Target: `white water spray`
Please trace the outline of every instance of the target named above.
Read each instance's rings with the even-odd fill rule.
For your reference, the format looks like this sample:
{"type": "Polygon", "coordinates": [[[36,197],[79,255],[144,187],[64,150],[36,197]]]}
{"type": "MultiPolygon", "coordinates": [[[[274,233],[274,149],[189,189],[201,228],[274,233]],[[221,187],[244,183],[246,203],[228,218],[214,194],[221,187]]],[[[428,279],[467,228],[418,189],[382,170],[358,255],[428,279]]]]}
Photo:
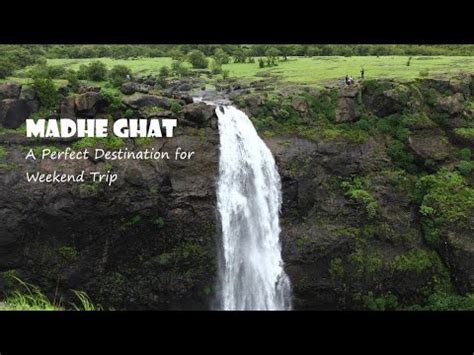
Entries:
{"type": "Polygon", "coordinates": [[[248,117],[241,111],[231,106],[216,108],[220,137],[219,177],[217,191],[217,202],[222,224],[223,258],[220,273],[220,285],[221,289],[220,302],[221,308],[227,310],[282,310],[291,309],[290,282],[284,270],[281,255],[279,216],[281,201],[281,183],[274,159],[270,151],[260,138],[248,117]]]}

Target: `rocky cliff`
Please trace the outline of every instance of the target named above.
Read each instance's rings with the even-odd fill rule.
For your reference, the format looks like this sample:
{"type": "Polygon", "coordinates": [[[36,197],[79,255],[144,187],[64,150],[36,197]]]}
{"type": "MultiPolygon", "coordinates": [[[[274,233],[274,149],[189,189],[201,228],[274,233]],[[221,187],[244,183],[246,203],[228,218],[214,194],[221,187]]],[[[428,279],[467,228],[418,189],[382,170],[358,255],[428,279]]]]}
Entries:
{"type": "MultiPolygon", "coordinates": [[[[306,89],[286,86],[275,91],[260,85],[232,88],[229,95],[236,105],[248,113],[275,156],[283,182],[282,233],[283,256],[293,287],[295,309],[375,309],[470,308],[474,287],[473,240],[474,198],[471,150],[473,146],[473,81],[471,75],[464,74],[450,79],[426,79],[414,82],[370,81],[348,88],[306,89]]],[[[112,120],[118,117],[178,117],[179,131],[173,139],[82,140],[41,142],[25,138],[21,123],[41,109],[32,91],[10,84],[0,86],[0,197],[0,214],[5,225],[0,231],[0,290],[5,294],[15,286],[9,275],[13,274],[40,287],[51,295],[69,300],[71,289],[83,290],[108,309],[208,309],[215,294],[216,260],[219,236],[216,224],[215,194],[218,154],[218,134],[213,109],[203,104],[192,104],[187,93],[194,85],[157,94],[147,83],[131,83],[122,87],[123,97],[111,97],[94,88],[83,88],[79,94],[64,93],[61,105],[49,112],[50,117],[104,117],[112,120]],[[40,150],[45,146],[54,149],[92,147],[140,149],[147,147],[173,153],[177,146],[197,153],[191,161],[25,161],[28,148],[40,150]],[[114,184],[32,184],[25,181],[25,171],[51,171],[59,168],[64,171],[95,170],[119,171],[121,178],[114,184]]]]}

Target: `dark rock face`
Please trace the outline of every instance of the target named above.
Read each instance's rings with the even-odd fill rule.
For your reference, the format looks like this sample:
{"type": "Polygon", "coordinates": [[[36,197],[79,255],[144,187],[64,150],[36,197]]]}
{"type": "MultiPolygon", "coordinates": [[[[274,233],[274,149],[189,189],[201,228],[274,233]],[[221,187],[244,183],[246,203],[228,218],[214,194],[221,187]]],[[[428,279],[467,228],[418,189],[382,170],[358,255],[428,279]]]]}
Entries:
{"type": "MultiPolygon", "coordinates": [[[[85,290],[97,303],[117,309],[206,309],[210,307],[216,272],[216,239],[215,179],[217,174],[218,136],[217,130],[203,124],[200,129],[180,126],[175,138],[154,140],[145,147],[135,147],[132,141],[126,141],[128,150],[149,149],[169,153],[171,160],[118,160],[106,162],[87,160],[25,160],[23,141],[10,140],[6,150],[8,162],[12,169],[0,169],[0,216],[4,222],[0,232],[0,271],[14,270],[20,277],[41,287],[48,294],[53,293],[56,285],[67,300],[71,289],[85,290]],[[119,172],[119,179],[111,186],[89,182],[82,184],[65,183],[47,184],[27,183],[24,175],[26,171],[73,173],[110,170],[119,172]],[[184,151],[196,151],[192,160],[173,160],[178,146],[184,151]]],[[[86,100],[78,106],[83,111],[93,106],[86,100]]],[[[0,274],[0,290],[5,291],[5,285],[0,274]]]]}
{"type": "Polygon", "coordinates": [[[126,82],[128,83],[123,83],[120,89],[123,94],[127,95],[131,95],[137,92],[142,93],[148,93],[150,89],[150,86],[145,84],[141,84],[134,82],[126,82]]]}
{"type": "Polygon", "coordinates": [[[430,270],[424,270],[416,277],[393,266],[396,259],[413,249],[429,250],[423,244],[421,233],[415,225],[414,217],[416,209],[404,191],[398,191],[387,183],[388,176],[377,176],[379,168],[387,158],[383,153],[383,143],[373,141],[361,146],[335,145],[323,142],[317,144],[298,139],[271,138],[266,140],[277,160],[283,184],[282,231],[283,256],[287,271],[293,284],[294,306],[298,309],[353,309],[358,307],[357,295],[364,295],[374,292],[395,294],[400,302],[412,302],[423,296],[415,291],[429,284],[434,272],[430,270]],[[379,211],[374,221],[369,218],[361,205],[349,200],[337,179],[349,179],[353,174],[366,175],[381,182],[376,186],[386,186],[375,193],[379,211]],[[370,234],[369,242],[364,238],[370,234]]]}
{"type": "Polygon", "coordinates": [[[353,99],[347,98],[341,98],[343,99],[339,99],[338,104],[336,108],[336,116],[335,121],[338,123],[346,122],[350,122],[354,121],[357,117],[356,112],[356,104],[353,99]]]}
{"type": "Polygon", "coordinates": [[[135,109],[142,108],[148,106],[157,106],[166,109],[170,109],[170,101],[166,98],[152,95],[136,93],[134,95],[128,96],[123,99],[124,104],[131,107],[135,109]]]}
{"type": "Polygon", "coordinates": [[[0,126],[7,128],[14,129],[18,127],[23,124],[30,114],[30,113],[34,111],[35,107],[30,105],[28,101],[20,99],[5,99],[0,101],[0,126]]]}
{"type": "Polygon", "coordinates": [[[403,99],[403,95],[406,94],[407,89],[400,85],[395,85],[391,82],[382,83],[376,90],[365,87],[362,93],[362,97],[364,104],[367,108],[368,111],[379,117],[384,117],[401,111],[404,104],[403,99]]]}
{"type": "Polygon", "coordinates": [[[75,96],[74,101],[76,113],[80,116],[89,117],[93,117],[97,114],[104,103],[100,94],[96,92],[86,92],[86,93],[75,96]]]}
{"type": "Polygon", "coordinates": [[[185,106],[183,110],[184,119],[197,124],[201,124],[210,120],[215,114],[215,107],[208,105],[204,103],[196,103],[190,104],[185,106]]]}
{"type": "Polygon", "coordinates": [[[416,155],[424,159],[443,160],[447,158],[453,152],[453,148],[449,142],[445,134],[440,130],[432,129],[434,130],[424,130],[416,132],[408,138],[409,147],[413,150],[416,155]]]}

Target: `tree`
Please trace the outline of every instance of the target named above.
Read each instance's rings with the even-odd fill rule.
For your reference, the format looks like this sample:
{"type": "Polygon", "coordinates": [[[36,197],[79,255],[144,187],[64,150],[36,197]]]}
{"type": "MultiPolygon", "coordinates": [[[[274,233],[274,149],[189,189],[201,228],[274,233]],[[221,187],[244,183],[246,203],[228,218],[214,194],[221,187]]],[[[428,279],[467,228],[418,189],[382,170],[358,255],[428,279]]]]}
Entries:
{"type": "Polygon", "coordinates": [[[190,52],[189,51],[187,58],[193,67],[193,68],[200,69],[204,69],[208,67],[209,62],[205,55],[199,50],[194,50],[190,52]]]}
{"type": "Polygon", "coordinates": [[[188,74],[188,68],[180,61],[173,61],[171,65],[171,68],[172,72],[180,76],[184,76],[188,74]]]}
{"type": "Polygon", "coordinates": [[[210,67],[212,75],[213,74],[220,74],[222,71],[222,67],[221,63],[220,63],[214,59],[211,62],[210,67]]]}
{"type": "Polygon", "coordinates": [[[271,66],[276,65],[276,61],[280,55],[281,53],[277,48],[273,47],[271,47],[266,51],[267,61],[270,67],[271,66]]]}
{"type": "Polygon", "coordinates": [[[94,81],[104,81],[106,78],[107,73],[107,69],[105,64],[99,61],[93,61],[88,65],[87,70],[87,79],[94,81]]]}
{"type": "Polygon", "coordinates": [[[172,58],[174,60],[182,60],[184,57],[184,55],[181,50],[180,50],[176,48],[173,48],[168,51],[168,56],[172,58]]]}
{"type": "Polygon", "coordinates": [[[230,58],[228,54],[221,48],[216,48],[213,55],[214,60],[219,64],[228,64],[230,60],[230,58]]]}
{"type": "Polygon", "coordinates": [[[113,86],[120,86],[126,79],[128,75],[131,75],[131,69],[128,67],[124,65],[116,65],[110,70],[109,75],[109,79],[113,86]]]}

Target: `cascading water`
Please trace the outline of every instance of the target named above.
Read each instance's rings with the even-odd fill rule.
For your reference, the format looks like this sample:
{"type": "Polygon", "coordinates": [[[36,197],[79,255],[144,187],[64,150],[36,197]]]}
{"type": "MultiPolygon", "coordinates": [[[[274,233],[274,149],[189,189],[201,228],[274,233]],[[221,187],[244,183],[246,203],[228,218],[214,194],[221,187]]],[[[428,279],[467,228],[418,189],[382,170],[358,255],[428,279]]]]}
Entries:
{"type": "Polygon", "coordinates": [[[248,117],[241,111],[231,106],[221,106],[216,109],[220,138],[219,176],[217,191],[217,204],[221,219],[223,248],[220,275],[220,308],[226,310],[284,310],[291,309],[291,289],[288,277],[284,271],[281,255],[279,216],[281,201],[281,183],[274,159],[270,151],[260,138],[248,117]]]}

